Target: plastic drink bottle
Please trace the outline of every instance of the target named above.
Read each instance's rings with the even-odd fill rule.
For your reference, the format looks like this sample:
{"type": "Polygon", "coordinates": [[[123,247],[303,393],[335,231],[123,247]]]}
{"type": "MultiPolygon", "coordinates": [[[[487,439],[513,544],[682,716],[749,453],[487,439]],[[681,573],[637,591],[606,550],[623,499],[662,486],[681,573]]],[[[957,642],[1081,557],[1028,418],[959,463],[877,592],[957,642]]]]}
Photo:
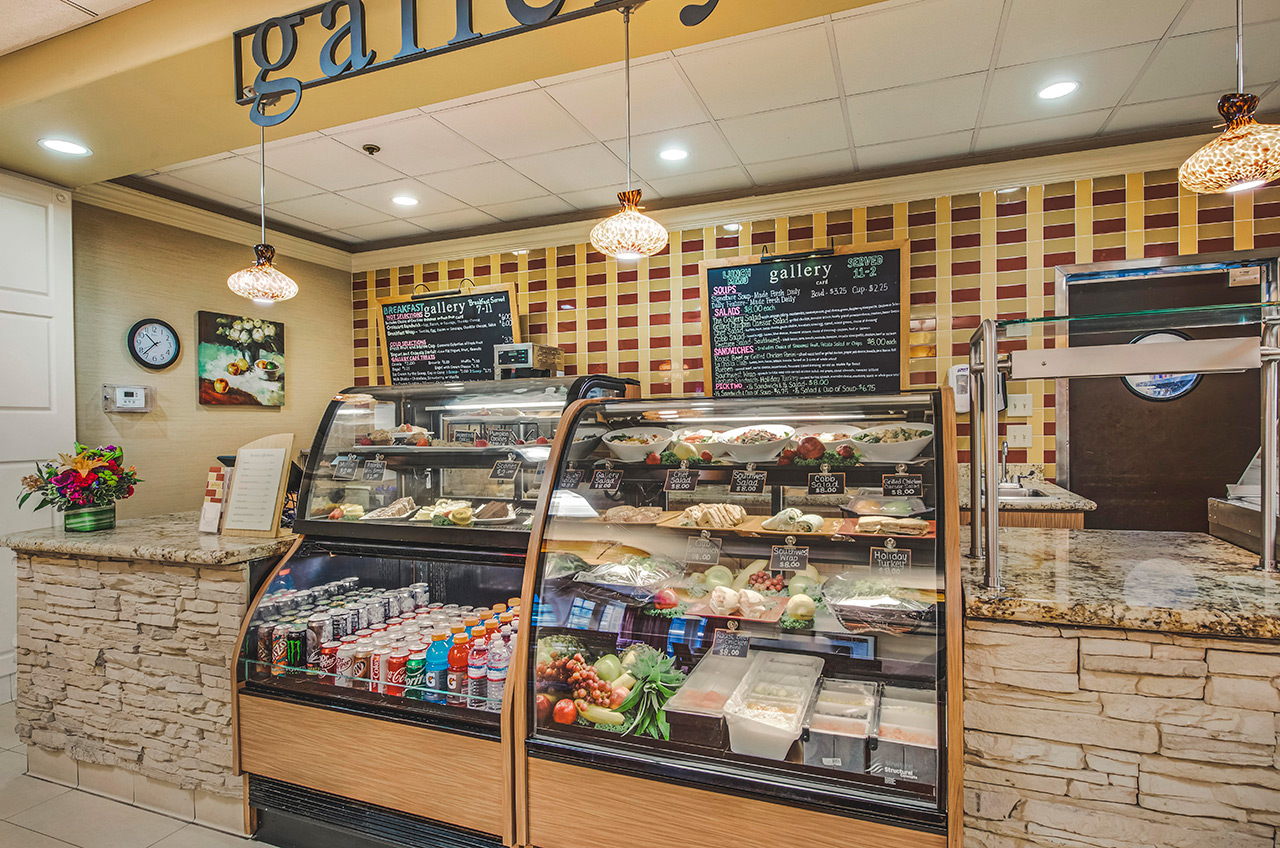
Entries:
{"type": "Polygon", "coordinates": [[[487,711],[496,712],[501,710],[510,660],[510,650],[500,634],[496,634],[489,649],[487,675],[487,694],[488,700],[484,707],[487,711]]]}
{"type": "Polygon", "coordinates": [[[432,640],[426,654],[422,699],[431,703],[442,704],[446,702],[445,692],[449,691],[448,681],[450,644],[448,632],[437,632],[432,635],[432,640]]]}
{"type": "Polygon", "coordinates": [[[477,710],[487,709],[488,646],[484,627],[478,626],[472,629],[472,640],[469,647],[467,670],[467,683],[468,707],[477,710]]]}
{"type": "Polygon", "coordinates": [[[466,635],[458,634],[453,637],[453,644],[447,655],[447,705],[459,707],[467,707],[468,643],[466,635]]]}

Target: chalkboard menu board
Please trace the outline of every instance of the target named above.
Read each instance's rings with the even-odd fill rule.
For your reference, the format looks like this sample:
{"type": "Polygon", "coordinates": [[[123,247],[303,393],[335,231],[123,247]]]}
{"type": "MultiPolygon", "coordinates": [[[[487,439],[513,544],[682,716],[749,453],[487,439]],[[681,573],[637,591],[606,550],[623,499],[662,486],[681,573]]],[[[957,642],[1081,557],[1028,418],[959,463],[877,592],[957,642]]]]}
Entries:
{"type": "Polygon", "coordinates": [[[500,285],[434,295],[385,299],[377,302],[376,316],[381,347],[384,377],[390,385],[421,383],[482,381],[494,379],[494,345],[520,342],[514,286],[500,285]]]}
{"type": "Polygon", "coordinates": [[[717,397],[752,397],[895,393],[907,387],[907,346],[908,306],[907,241],[836,248],[832,251],[781,257],[745,257],[703,262],[702,306],[705,378],[708,393],[717,397]]]}

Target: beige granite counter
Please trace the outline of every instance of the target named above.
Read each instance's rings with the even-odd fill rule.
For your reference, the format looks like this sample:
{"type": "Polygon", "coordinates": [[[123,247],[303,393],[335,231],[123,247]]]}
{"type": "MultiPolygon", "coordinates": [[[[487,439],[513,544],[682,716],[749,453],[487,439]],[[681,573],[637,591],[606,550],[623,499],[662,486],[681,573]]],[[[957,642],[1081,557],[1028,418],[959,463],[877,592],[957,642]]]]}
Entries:
{"type": "MultiPolygon", "coordinates": [[[[1021,499],[1001,502],[1000,507],[1002,511],[1057,511],[1090,512],[1097,510],[1097,503],[1045,480],[1041,477],[1025,480],[1024,485],[1028,488],[1042,492],[1048,497],[1031,499],[1021,499]]],[[[970,510],[970,481],[968,464],[960,464],[959,469],[959,509],[970,510]]],[[[1030,470],[1028,466],[1010,466],[1010,473],[1023,474],[1030,470]]]]}
{"type": "Polygon", "coordinates": [[[187,512],[120,520],[114,529],[87,533],[67,532],[60,527],[16,533],[0,536],[0,546],[27,553],[128,560],[140,560],[210,566],[227,566],[281,554],[292,543],[293,537],[267,539],[199,533],[197,512],[187,512]]]}
{"type": "MultiPolygon", "coordinates": [[[[995,592],[984,588],[984,563],[967,558],[965,567],[966,615],[971,618],[1093,626],[1133,630],[1257,639],[1280,639],[1280,576],[1256,572],[1257,555],[1202,533],[1021,528],[1004,528],[1000,530],[1003,591],[995,592]]],[[[962,551],[968,552],[969,527],[961,527],[962,551]]]]}

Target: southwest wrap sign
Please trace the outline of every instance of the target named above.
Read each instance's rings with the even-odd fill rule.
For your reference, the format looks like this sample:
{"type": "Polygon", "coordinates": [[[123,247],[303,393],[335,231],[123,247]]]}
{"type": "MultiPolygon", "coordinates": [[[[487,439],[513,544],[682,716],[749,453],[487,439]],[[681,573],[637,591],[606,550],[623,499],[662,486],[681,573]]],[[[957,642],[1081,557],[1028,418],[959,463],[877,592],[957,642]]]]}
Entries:
{"type": "Polygon", "coordinates": [[[702,308],[705,382],[710,394],[716,397],[776,397],[850,394],[896,393],[909,387],[907,338],[909,314],[908,298],[907,241],[843,247],[785,257],[744,257],[703,262],[702,308]]]}
{"type": "Polygon", "coordinates": [[[484,381],[494,379],[494,345],[520,342],[519,329],[515,314],[516,296],[512,285],[479,288],[424,297],[397,297],[378,301],[375,317],[382,358],[382,373],[388,385],[401,385],[419,383],[484,381]]]}
{"type": "MultiPolygon", "coordinates": [[[[303,90],[342,79],[502,39],[528,31],[634,6],[637,0],[599,0],[593,3],[570,2],[571,10],[565,11],[566,0],[549,0],[539,3],[522,0],[505,0],[505,6],[516,25],[487,33],[476,32],[471,0],[369,0],[369,12],[363,0],[331,0],[295,13],[272,18],[233,33],[236,102],[243,104],[254,103],[250,118],[260,126],[274,126],[285,122],[299,106],[303,90]],[[425,24],[448,18],[455,35],[442,45],[426,48],[419,43],[420,13],[426,16],[425,24]],[[316,51],[320,75],[305,80],[287,73],[298,54],[301,41],[316,51]],[[377,45],[368,38],[370,17],[376,18],[372,31],[379,33],[395,30],[396,38],[377,45]],[[287,95],[293,95],[282,111],[268,115],[265,110],[287,95]],[[324,33],[307,26],[315,18],[324,33]],[[252,61],[252,67],[244,60],[247,52],[252,61]],[[390,57],[379,60],[379,50],[390,57]]],[[[720,0],[704,0],[686,4],[678,15],[684,26],[700,25],[716,8],[720,0]]],[[[486,0],[497,6],[499,0],[486,0]]]]}

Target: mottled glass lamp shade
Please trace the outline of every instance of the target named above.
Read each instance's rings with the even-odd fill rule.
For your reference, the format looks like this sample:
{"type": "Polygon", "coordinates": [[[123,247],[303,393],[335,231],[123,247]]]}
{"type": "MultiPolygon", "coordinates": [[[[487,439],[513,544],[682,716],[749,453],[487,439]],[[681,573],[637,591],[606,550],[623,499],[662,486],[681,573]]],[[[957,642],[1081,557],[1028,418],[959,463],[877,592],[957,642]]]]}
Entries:
{"type": "Polygon", "coordinates": [[[606,255],[622,261],[632,261],[659,253],[668,243],[668,233],[662,225],[640,212],[641,189],[634,189],[617,194],[623,208],[620,212],[596,225],[590,233],[590,241],[595,248],[606,255]]]}
{"type": "Polygon", "coordinates": [[[1179,183],[1187,189],[1199,193],[1235,192],[1256,188],[1280,177],[1280,125],[1260,124],[1252,117],[1259,101],[1255,95],[1244,93],[1229,93],[1221,97],[1217,108],[1227,124],[1223,133],[1187,159],[1179,169],[1179,183]]]}
{"type": "Polygon", "coordinates": [[[254,249],[257,258],[254,265],[231,275],[227,281],[228,287],[237,294],[259,303],[272,303],[289,299],[298,294],[299,287],[291,278],[274,268],[272,263],[275,256],[275,248],[267,244],[257,244],[254,249]]]}

